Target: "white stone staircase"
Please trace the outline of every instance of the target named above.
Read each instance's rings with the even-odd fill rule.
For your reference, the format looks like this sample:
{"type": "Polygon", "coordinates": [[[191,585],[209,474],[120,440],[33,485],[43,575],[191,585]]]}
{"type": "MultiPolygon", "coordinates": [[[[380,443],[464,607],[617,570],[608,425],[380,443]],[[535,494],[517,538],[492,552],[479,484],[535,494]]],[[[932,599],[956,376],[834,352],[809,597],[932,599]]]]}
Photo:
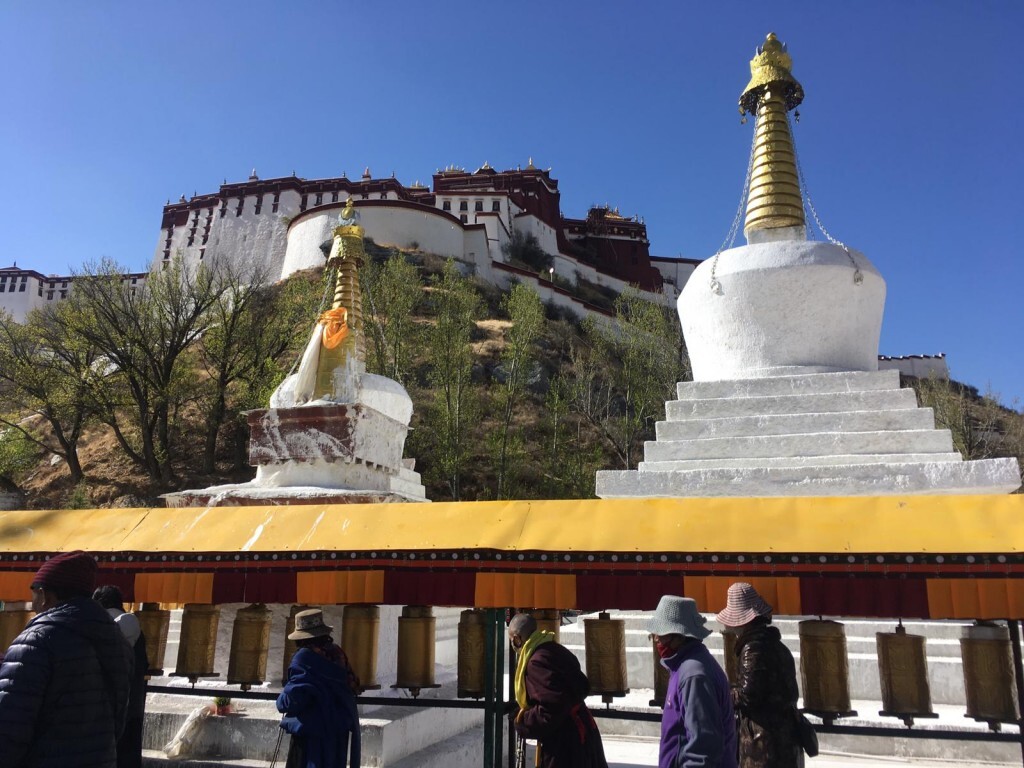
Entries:
{"type": "Polygon", "coordinates": [[[936,429],[931,409],[918,407],[914,390],[900,388],[898,371],[820,373],[728,381],[679,382],[676,400],[666,403],[666,420],[656,425],[656,440],[645,443],[645,457],[636,471],[598,471],[595,491],[599,497],[824,496],[984,493],[1010,493],[1021,485],[1020,469],[1015,459],[964,461],[954,448],[949,431],[936,429]]]}

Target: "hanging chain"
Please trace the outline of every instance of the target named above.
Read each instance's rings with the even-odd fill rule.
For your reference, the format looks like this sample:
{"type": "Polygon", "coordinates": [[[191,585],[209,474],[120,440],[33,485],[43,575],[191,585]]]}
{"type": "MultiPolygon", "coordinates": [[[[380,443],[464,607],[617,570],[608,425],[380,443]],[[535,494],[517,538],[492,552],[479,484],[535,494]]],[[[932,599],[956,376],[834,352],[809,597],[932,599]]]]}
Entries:
{"type": "Polygon", "coordinates": [[[727,236],[713,257],[709,286],[715,295],[722,295],[723,291],[720,281],[716,278],[717,265],[720,253],[727,248],[732,248],[736,238],[746,205],[748,195],[756,144],[756,127],[752,138],[748,162],[739,204],[727,236]]]}
{"type": "Polygon", "coordinates": [[[793,130],[788,113],[786,113],[786,118],[791,137],[795,162],[797,168],[798,178],[805,208],[809,211],[817,227],[828,242],[843,249],[854,268],[853,280],[855,285],[861,285],[863,281],[863,275],[848,246],[835,238],[829,233],[822,223],[813,204],[802,168],[793,130]]]}

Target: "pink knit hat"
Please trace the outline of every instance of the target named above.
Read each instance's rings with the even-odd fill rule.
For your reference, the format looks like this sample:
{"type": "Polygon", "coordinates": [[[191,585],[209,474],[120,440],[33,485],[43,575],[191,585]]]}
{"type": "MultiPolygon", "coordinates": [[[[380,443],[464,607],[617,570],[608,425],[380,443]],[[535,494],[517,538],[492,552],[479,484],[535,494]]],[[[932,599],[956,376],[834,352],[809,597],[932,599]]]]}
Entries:
{"type": "Polygon", "coordinates": [[[93,557],[81,551],[74,551],[56,555],[45,562],[39,569],[33,578],[32,585],[83,596],[89,596],[95,587],[97,564],[93,557]]]}
{"type": "Polygon", "coordinates": [[[746,624],[759,617],[768,616],[772,613],[772,608],[749,583],[739,582],[731,585],[727,593],[727,605],[716,617],[717,621],[727,627],[738,627],[746,624]]]}

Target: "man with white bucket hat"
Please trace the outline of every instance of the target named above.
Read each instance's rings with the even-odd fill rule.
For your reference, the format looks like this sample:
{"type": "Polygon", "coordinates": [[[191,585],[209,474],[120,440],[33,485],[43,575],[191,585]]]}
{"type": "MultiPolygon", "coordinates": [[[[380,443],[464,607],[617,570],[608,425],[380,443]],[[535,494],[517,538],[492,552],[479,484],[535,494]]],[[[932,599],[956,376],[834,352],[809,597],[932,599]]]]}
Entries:
{"type": "Polygon", "coordinates": [[[649,626],[661,663],[670,673],[662,721],[659,768],[737,768],[736,730],[729,683],[725,673],[702,642],[710,633],[693,599],[669,595],[661,598],[649,626]]]}

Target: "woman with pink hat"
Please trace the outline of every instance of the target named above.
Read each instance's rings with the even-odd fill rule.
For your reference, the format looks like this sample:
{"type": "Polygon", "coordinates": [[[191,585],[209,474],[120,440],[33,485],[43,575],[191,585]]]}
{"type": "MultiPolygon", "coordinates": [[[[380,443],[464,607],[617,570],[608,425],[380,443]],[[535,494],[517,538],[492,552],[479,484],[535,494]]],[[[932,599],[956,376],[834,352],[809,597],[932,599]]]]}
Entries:
{"type": "Polygon", "coordinates": [[[727,630],[738,634],[735,650],[737,657],[737,680],[732,690],[734,706],[738,716],[739,768],[793,768],[803,765],[803,755],[796,728],[796,707],[799,695],[793,656],[782,642],[780,631],[771,625],[772,608],[749,583],[733,583],[728,590],[726,608],[715,617],[727,630]]]}

